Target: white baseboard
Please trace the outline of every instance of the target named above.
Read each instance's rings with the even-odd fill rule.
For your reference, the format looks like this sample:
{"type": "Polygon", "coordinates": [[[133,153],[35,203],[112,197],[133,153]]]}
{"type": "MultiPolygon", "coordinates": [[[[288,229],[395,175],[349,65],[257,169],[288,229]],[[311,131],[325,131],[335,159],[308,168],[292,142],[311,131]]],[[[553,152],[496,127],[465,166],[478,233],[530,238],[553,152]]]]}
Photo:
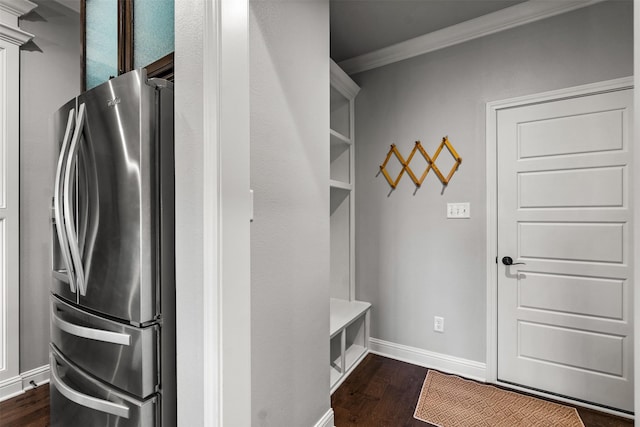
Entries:
{"type": "Polygon", "coordinates": [[[45,365],[22,373],[18,376],[11,378],[0,383],[0,402],[4,401],[24,393],[26,391],[33,388],[31,381],[35,382],[38,386],[49,382],[49,365],[45,365]]]}
{"type": "Polygon", "coordinates": [[[329,409],[323,416],[315,425],[314,427],[334,427],[334,413],[333,411],[330,407],[329,409]]]}
{"type": "Polygon", "coordinates": [[[49,382],[50,376],[49,365],[43,365],[43,366],[21,373],[22,383],[22,387],[25,391],[33,388],[32,381],[38,386],[45,384],[49,382]]]}
{"type": "Polygon", "coordinates": [[[23,393],[22,382],[22,376],[17,376],[0,382],[0,402],[7,400],[23,393]]]}
{"type": "Polygon", "coordinates": [[[486,381],[486,364],[479,362],[438,353],[381,340],[374,338],[370,338],[370,343],[369,350],[372,353],[436,370],[484,382],[486,381]]]}

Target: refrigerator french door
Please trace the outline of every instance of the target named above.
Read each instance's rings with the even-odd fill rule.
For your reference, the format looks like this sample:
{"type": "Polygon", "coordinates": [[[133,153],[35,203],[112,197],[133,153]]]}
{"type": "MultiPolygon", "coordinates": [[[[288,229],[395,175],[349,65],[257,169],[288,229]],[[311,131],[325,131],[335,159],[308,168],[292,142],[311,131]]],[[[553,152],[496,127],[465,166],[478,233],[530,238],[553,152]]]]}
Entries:
{"type": "Polygon", "coordinates": [[[81,419],[88,426],[175,426],[175,300],[174,241],[173,92],[173,83],[158,79],[147,79],[145,69],[124,74],[78,96],[62,106],[54,116],[54,133],[58,151],[52,208],[51,361],[51,426],[69,426],[66,420],[81,419]]]}

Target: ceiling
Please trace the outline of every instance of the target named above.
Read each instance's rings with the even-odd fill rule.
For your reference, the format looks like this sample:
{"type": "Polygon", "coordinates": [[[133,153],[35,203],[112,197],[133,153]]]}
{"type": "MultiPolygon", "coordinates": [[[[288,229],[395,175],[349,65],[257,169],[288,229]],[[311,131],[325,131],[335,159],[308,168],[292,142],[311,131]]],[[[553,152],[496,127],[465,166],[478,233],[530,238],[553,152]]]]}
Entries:
{"type": "MultiPolygon", "coordinates": [[[[331,56],[334,61],[338,62],[380,49],[421,35],[426,34],[521,3],[527,0],[330,0],[330,16],[331,56]]],[[[75,11],[80,13],[80,0],[53,0],[75,11]]],[[[39,4],[51,0],[37,0],[39,4]]]]}
{"type": "Polygon", "coordinates": [[[331,56],[334,61],[338,62],[380,49],[419,36],[521,3],[526,0],[331,0],[330,7],[331,56]]]}
{"type": "MultiPolygon", "coordinates": [[[[80,13],[80,0],[53,0],[55,1],[74,11],[78,13],[80,13]]],[[[36,0],[36,3],[40,3],[40,2],[36,0]]]]}

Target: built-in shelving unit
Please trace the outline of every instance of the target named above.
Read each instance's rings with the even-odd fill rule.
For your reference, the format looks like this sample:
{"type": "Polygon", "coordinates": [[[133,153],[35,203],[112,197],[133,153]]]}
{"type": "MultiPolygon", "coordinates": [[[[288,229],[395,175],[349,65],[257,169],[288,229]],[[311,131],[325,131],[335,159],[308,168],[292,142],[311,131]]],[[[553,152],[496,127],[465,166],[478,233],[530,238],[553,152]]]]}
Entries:
{"type": "Polygon", "coordinates": [[[330,89],[330,177],[329,182],[330,196],[331,261],[330,340],[330,354],[331,392],[333,393],[351,371],[364,357],[368,352],[369,332],[369,303],[355,300],[355,276],[354,261],[355,257],[354,200],[354,100],[360,88],[331,60],[330,89]]]}

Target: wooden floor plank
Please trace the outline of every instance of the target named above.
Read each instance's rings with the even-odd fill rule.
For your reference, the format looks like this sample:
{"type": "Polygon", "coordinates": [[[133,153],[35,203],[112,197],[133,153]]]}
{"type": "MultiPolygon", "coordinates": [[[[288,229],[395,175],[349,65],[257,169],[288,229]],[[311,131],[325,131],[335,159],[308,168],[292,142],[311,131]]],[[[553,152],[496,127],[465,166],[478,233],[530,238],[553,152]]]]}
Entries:
{"type": "Polygon", "coordinates": [[[48,427],[50,419],[49,416],[49,385],[45,384],[16,397],[0,403],[0,426],[5,427],[48,427]]]}
{"type": "MultiPolygon", "coordinates": [[[[413,413],[428,369],[422,367],[376,355],[369,354],[336,391],[332,396],[332,405],[336,427],[428,427],[429,424],[413,418],[413,413]]],[[[581,407],[576,407],[586,427],[633,427],[633,421],[581,407]]],[[[557,402],[570,407],[565,403],[557,402]]]]}

